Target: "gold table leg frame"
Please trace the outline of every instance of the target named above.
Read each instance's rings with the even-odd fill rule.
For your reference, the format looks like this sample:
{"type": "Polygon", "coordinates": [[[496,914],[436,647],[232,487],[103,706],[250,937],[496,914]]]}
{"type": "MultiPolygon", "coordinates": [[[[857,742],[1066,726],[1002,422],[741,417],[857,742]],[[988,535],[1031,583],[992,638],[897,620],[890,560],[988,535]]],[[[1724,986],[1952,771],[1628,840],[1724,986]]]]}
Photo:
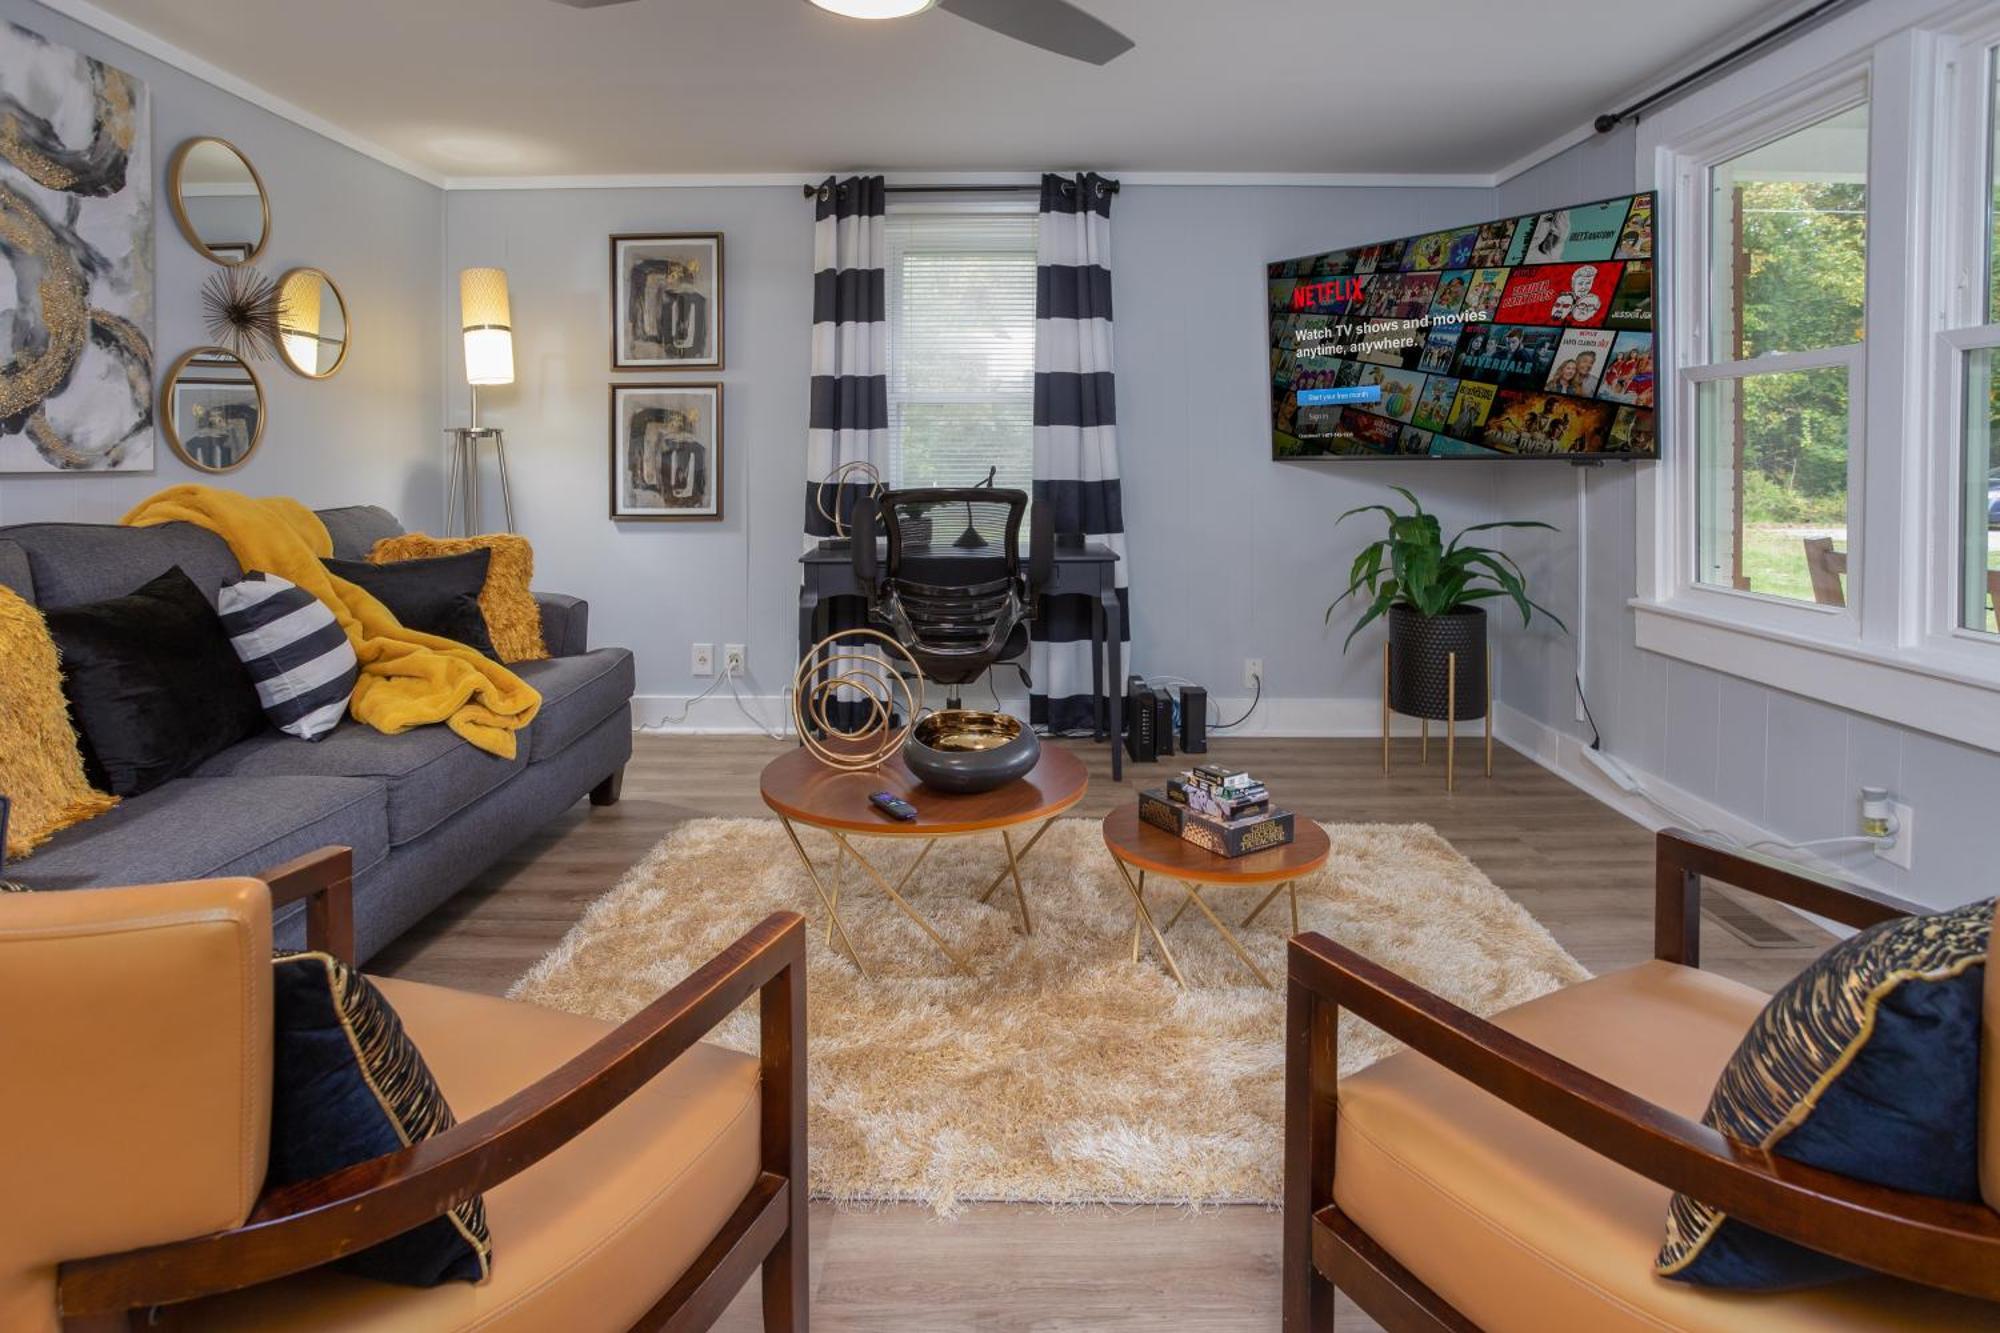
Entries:
{"type": "MultiPolygon", "coordinates": [[[[1446,781],[1446,792],[1455,791],[1457,653],[1447,654],[1446,781]]],[[[1390,645],[1384,642],[1382,658],[1383,667],[1381,701],[1381,764],[1384,775],[1391,772],[1391,738],[1393,714],[1390,703],[1390,681],[1392,658],[1390,645]]],[[[1493,771],[1493,712],[1491,654],[1489,648],[1485,687],[1486,705],[1484,713],[1484,776],[1491,778],[1493,771]]],[[[1420,763],[1427,763],[1430,743],[1430,719],[1420,719],[1420,763]]]]}
{"type": "MultiPolygon", "coordinates": [[[[1170,932],[1190,905],[1206,917],[1225,942],[1262,985],[1269,989],[1274,985],[1235,935],[1201,896],[1200,886],[1190,882],[1177,882],[1185,895],[1174,914],[1164,927],[1157,927],[1145,906],[1143,894],[1144,871],[1138,885],[1133,884],[1122,860],[1115,858],[1146,926],[1152,928],[1155,939],[1175,978],[1185,987],[1185,982],[1165,942],[1165,935],[1170,932]]],[[[1281,889],[1294,882],[1288,881],[1276,887],[1250,916],[1251,921],[1281,889]]],[[[1140,939],[1136,921],[1133,942],[1133,960],[1138,962],[1140,939]]],[[[1297,928],[1296,894],[1294,889],[1293,908],[1294,934],[1297,928]]]]}
{"type": "Polygon", "coordinates": [[[1161,931],[1146,905],[1142,889],[1134,880],[1122,859],[1112,858],[1125,886],[1134,899],[1137,919],[1134,937],[1134,961],[1138,962],[1139,946],[1138,924],[1143,924],[1151,933],[1162,960],[1177,983],[1186,988],[1186,981],[1161,931]]]}

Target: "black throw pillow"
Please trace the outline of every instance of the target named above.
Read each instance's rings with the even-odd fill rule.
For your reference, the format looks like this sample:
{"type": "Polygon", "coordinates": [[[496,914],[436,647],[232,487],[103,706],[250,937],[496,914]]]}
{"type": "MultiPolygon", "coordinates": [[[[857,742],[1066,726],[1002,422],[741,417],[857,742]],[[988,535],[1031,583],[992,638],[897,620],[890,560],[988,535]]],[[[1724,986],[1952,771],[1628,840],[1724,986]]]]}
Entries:
{"type": "MultiPolygon", "coordinates": [[[[325,953],[309,952],[274,957],[274,1050],[271,1137],[266,1189],[290,1185],[392,1153],[449,1130],[458,1122],[426,1063],[384,995],[359,972],[325,953]]],[[[334,1267],[352,1275],[411,1286],[434,1286],[449,1281],[480,1282],[490,1269],[491,1243],[482,1196],[475,1196],[411,1230],[335,1262],[334,1267]]]]}
{"type": "Polygon", "coordinates": [[[331,558],[322,561],[333,575],[359,586],[383,603],[404,627],[456,641],[498,660],[478,598],[486,583],[491,551],[482,548],[461,554],[377,564],[331,558]]]}
{"type": "Polygon", "coordinates": [[[87,776],[96,788],[123,797],[135,796],[188,773],[214,754],[263,731],[266,724],[254,685],[234,650],[212,605],[178,565],[132,593],[94,603],[43,612],[61,660],[63,688],[78,733],[87,776]]]}

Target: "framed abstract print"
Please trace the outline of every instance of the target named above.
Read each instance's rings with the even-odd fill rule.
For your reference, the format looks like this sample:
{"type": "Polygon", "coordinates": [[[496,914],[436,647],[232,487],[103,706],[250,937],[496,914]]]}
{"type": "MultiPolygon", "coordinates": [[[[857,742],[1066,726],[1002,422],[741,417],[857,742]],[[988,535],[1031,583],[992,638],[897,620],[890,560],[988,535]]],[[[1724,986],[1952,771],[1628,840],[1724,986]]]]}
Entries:
{"type": "Polygon", "coordinates": [[[611,237],[612,320],[612,369],[721,369],[723,365],[722,233],[621,235],[611,237]]]}
{"type": "Polygon", "coordinates": [[[721,520],[722,516],[723,440],[721,383],[658,384],[613,384],[610,389],[610,448],[611,518],[615,521],[721,520]]]}

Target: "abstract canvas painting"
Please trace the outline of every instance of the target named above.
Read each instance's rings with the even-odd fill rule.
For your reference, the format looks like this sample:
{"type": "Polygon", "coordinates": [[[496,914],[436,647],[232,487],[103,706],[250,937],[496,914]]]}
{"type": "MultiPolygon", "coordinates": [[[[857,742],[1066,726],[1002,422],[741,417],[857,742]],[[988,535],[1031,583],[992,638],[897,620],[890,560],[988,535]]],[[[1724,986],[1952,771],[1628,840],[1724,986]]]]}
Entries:
{"type": "Polygon", "coordinates": [[[0,437],[0,473],[147,471],[153,467],[154,412],[152,402],[153,241],[150,122],[147,86],[132,76],[12,24],[0,23],[0,437]]]}
{"type": "Polygon", "coordinates": [[[722,515],[722,387],[719,383],[616,385],[611,386],[611,517],[615,520],[721,519],[722,515]]]}
{"type": "Polygon", "coordinates": [[[701,234],[612,236],[613,369],[705,368],[720,369],[723,363],[722,318],[722,234],[701,234]]]}

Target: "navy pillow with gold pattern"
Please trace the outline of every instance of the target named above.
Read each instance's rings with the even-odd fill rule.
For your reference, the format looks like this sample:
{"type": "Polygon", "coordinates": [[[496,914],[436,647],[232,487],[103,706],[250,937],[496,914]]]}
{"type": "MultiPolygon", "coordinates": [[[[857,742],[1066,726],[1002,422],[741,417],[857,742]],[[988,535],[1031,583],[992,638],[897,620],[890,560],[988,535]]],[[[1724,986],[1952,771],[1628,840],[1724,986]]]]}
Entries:
{"type": "MultiPolygon", "coordinates": [[[[274,960],[275,1040],[271,1146],[266,1187],[273,1188],[320,1176],[352,1164],[383,1156],[454,1127],[456,1119],[422,1057],[387,1000],[361,974],[325,953],[282,954],[274,960]]],[[[334,1267],[353,1275],[411,1286],[434,1286],[450,1280],[480,1281],[490,1269],[491,1245],[482,1199],[476,1197],[406,1233],[339,1261],[334,1267]]]]}
{"type": "MultiPolygon", "coordinates": [[[[1929,1196],[1972,1202],[1979,1201],[1979,1082],[1983,984],[1996,901],[1990,899],[1951,911],[1884,922],[1835,945],[1770,1000],[1723,1071],[1702,1121],[1734,1141],[1855,1179],[1929,1196]]],[[[1776,1291],[1819,1285],[1863,1274],[1866,1269],[1756,1229],[1681,1193],[1672,1199],[1656,1271],[1674,1280],[1721,1289],[1776,1291]]]]}

